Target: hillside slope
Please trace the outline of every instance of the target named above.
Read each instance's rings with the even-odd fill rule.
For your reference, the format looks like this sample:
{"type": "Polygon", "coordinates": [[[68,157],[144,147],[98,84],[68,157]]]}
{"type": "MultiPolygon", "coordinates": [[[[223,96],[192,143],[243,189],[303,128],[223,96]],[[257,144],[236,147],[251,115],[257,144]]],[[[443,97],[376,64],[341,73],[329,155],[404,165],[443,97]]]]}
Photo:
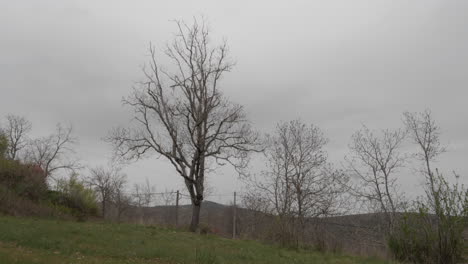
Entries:
{"type": "MultiPolygon", "coordinates": [[[[382,215],[378,214],[362,214],[360,215],[351,215],[314,219],[307,219],[304,235],[307,243],[317,243],[316,238],[321,238],[328,248],[337,248],[351,255],[369,255],[388,256],[384,237],[382,231],[378,227],[383,220],[382,215]]],[[[272,240],[275,236],[271,230],[275,228],[275,219],[270,215],[244,208],[237,207],[236,237],[250,238],[258,240],[272,240]]],[[[233,207],[210,201],[204,201],[201,210],[201,215],[200,220],[202,225],[208,227],[214,233],[227,237],[232,237],[233,227],[233,207]]],[[[153,225],[159,225],[172,226],[175,224],[176,212],[176,206],[157,206],[153,207],[131,208],[125,213],[125,221],[133,223],[141,223],[153,225]]],[[[188,226],[191,218],[191,205],[179,205],[178,222],[179,226],[188,226]]]]}
{"type": "Polygon", "coordinates": [[[350,264],[364,263],[371,264],[383,264],[388,262],[378,260],[344,256],[331,255],[308,251],[298,252],[261,244],[253,241],[232,240],[210,235],[200,235],[156,227],[126,224],[94,223],[81,223],[51,220],[41,220],[26,218],[19,218],[0,216],[0,263],[24,264],[57,263],[72,263],[76,264],[101,263],[126,263],[130,264],[149,263],[283,263],[317,263],[350,264]]]}

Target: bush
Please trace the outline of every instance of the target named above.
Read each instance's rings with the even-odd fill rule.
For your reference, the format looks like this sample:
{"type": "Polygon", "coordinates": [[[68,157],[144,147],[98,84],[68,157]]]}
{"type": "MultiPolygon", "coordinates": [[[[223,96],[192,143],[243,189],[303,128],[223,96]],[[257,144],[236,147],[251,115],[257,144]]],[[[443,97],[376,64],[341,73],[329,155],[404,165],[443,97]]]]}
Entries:
{"type": "Polygon", "coordinates": [[[71,215],[69,211],[64,210],[47,202],[39,201],[33,201],[27,198],[18,196],[15,192],[11,191],[4,186],[0,185],[0,214],[3,214],[15,216],[25,216],[46,217],[50,217],[64,219],[71,219],[71,215]]]}
{"type": "Polygon", "coordinates": [[[77,179],[76,175],[72,175],[69,179],[65,180],[59,180],[57,186],[58,191],[49,191],[48,196],[50,200],[53,204],[65,206],[71,209],[73,214],[80,220],[84,220],[87,216],[92,215],[94,216],[97,215],[98,209],[97,200],[96,195],[93,190],[84,186],[84,184],[77,179]]]}
{"type": "Polygon", "coordinates": [[[18,161],[2,159],[0,157],[0,185],[1,185],[14,192],[20,196],[36,201],[40,199],[44,195],[47,190],[46,176],[41,169],[35,166],[22,164],[18,161]]]}
{"type": "Polygon", "coordinates": [[[42,216],[59,215],[63,214],[67,215],[72,214],[80,220],[84,220],[89,215],[97,215],[97,206],[96,197],[94,193],[91,189],[87,188],[73,176],[68,180],[63,180],[58,182],[58,191],[48,191],[46,176],[44,172],[39,166],[22,164],[18,161],[5,159],[4,154],[6,146],[5,139],[0,132],[0,210],[6,214],[19,215],[33,215],[42,216]]]}
{"type": "Polygon", "coordinates": [[[406,213],[399,222],[396,229],[388,236],[388,246],[396,260],[414,263],[434,263],[430,260],[435,258],[433,248],[436,244],[436,237],[437,235],[434,231],[434,226],[435,224],[425,210],[421,209],[420,213],[406,213]]]}
{"type": "Polygon", "coordinates": [[[3,159],[7,150],[8,146],[8,142],[7,138],[1,130],[0,128],[0,159],[3,159]]]}
{"type": "Polygon", "coordinates": [[[468,210],[468,192],[464,187],[457,184],[450,186],[441,175],[437,175],[436,181],[437,187],[435,194],[431,194],[430,199],[425,202],[420,201],[416,203],[416,212],[410,213],[405,213],[389,236],[388,241],[389,248],[395,258],[400,261],[408,261],[413,263],[430,264],[454,264],[463,262],[463,255],[464,245],[463,232],[467,224],[468,210]]]}

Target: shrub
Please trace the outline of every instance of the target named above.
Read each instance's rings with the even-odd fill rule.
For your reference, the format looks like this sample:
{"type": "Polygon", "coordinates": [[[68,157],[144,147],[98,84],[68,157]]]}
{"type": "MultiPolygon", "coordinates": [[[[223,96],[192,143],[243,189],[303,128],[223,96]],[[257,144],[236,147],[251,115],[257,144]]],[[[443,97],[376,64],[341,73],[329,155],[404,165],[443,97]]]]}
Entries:
{"type": "Polygon", "coordinates": [[[64,219],[70,219],[70,212],[62,209],[49,203],[41,201],[33,201],[27,198],[19,196],[14,192],[1,185],[0,186],[0,213],[16,216],[21,216],[50,217],[64,219]]]}
{"type": "Polygon", "coordinates": [[[3,159],[5,156],[6,151],[8,147],[8,142],[7,138],[1,130],[0,128],[0,159],[3,159]]]}
{"type": "Polygon", "coordinates": [[[434,224],[431,217],[422,207],[420,213],[405,213],[398,223],[397,228],[388,236],[388,245],[390,250],[395,258],[400,261],[407,261],[413,263],[434,263],[429,261],[434,258],[433,253],[433,247],[436,243],[436,234],[434,231],[434,224]]]}
{"type": "Polygon", "coordinates": [[[0,184],[22,197],[37,201],[44,195],[47,190],[47,186],[45,174],[39,169],[35,166],[22,164],[18,161],[2,159],[0,157],[0,184]]]}
{"type": "Polygon", "coordinates": [[[436,264],[453,264],[462,262],[464,246],[463,231],[467,224],[468,210],[468,192],[464,187],[457,184],[450,186],[441,175],[437,175],[436,182],[437,187],[435,195],[431,193],[428,200],[417,202],[415,213],[407,212],[399,221],[397,226],[389,236],[388,241],[389,248],[395,258],[401,261],[408,261],[413,263],[436,264]]]}
{"type": "Polygon", "coordinates": [[[57,186],[58,191],[49,191],[48,195],[50,200],[57,205],[62,205],[71,208],[74,215],[80,220],[84,220],[87,216],[92,215],[97,215],[98,208],[96,195],[94,191],[90,188],[86,188],[83,183],[79,181],[76,175],[72,175],[69,179],[65,180],[59,180],[57,186]]]}

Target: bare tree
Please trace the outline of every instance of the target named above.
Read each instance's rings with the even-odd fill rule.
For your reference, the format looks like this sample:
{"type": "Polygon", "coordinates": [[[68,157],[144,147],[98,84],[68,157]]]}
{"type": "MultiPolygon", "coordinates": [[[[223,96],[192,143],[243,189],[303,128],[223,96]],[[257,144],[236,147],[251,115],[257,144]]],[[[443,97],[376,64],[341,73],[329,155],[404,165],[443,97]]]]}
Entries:
{"type": "Polygon", "coordinates": [[[144,184],[134,184],[133,193],[133,197],[135,202],[138,207],[149,206],[153,200],[153,198],[155,191],[155,187],[150,184],[148,179],[146,179],[144,184]]]}
{"type": "Polygon", "coordinates": [[[143,200],[142,187],[140,184],[136,184],[136,182],[133,187],[132,198],[133,202],[136,206],[140,208],[143,207],[143,200]]]}
{"type": "Polygon", "coordinates": [[[113,196],[115,192],[117,187],[122,185],[121,182],[125,182],[125,176],[118,167],[113,166],[110,168],[98,167],[90,169],[90,175],[87,179],[88,184],[93,187],[98,194],[101,201],[101,208],[102,216],[106,218],[107,212],[107,207],[113,199],[113,196]]]}
{"type": "Polygon", "coordinates": [[[388,130],[383,130],[380,137],[364,126],[362,129],[354,133],[350,147],[352,155],[350,159],[347,159],[350,172],[358,181],[356,186],[351,186],[350,191],[353,195],[363,198],[372,203],[377,203],[384,214],[389,227],[393,225],[395,213],[398,209],[400,196],[397,191],[396,178],[395,172],[405,164],[406,155],[402,154],[400,150],[403,141],[405,137],[405,132],[401,130],[392,131],[388,130]]]}
{"type": "Polygon", "coordinates": [[[267,161],[267,169],[262,173],[260,178],[255,179],[253,183],[253,192],[258,196],[264,196],[271,205],[265,208],[272,208],[275,215],[279,217],[282,230],[289,237],[285,239],[295,239],[297,244],[304,230],[307,218],[311,218],[329,215],[334,211],[337,199],[343,190],[339,182],[345,180],[343,174],[332,170],[327,162],[327,154],[323,148],[327,141],[320,129],[312,125],[308,126],[300,121],[297,120],[279,124],[274,135],[267,136],[265,154],[267,161]]]}
{"type": "Polygon", "coordinates": [[[18,159],[18,156],[22,150],[26,147],[28,140],[28,134],[32,128],[31,122],[23,117],[15,115],[10,114],[6,116],[6,124],[3,130],[7,137],[8,141],[7,157],[12,160],[18,159]]]}
{"type": "Polygon", "coordinates": [[[175,205],[176,201],[176,192],[172,190],[167,190],[167,189],[163,192],[162,192],[160,197],[162,204],[166,206],[170,206],[175,205]]]}
{"type": "Polygon", "coordinates": [[[127,182],[125,174],[120,174],[120,177],[118,177],[114,178],[114,183],[112,195],[112,203],[114,204],[116,211],[117,221],[120,221],[123,213],[131,207],[131,197],[125,193],[126,186],[127,182]]]}
{"type": "MultiPolygon", "coordinates": [[[[404,113],[404,120],[411,139],[416,146],[418,150],[415,156],[420,160],[423,166],[422,173],[425,179],[424,187],[427,195],[418,199],[412,212],[401,221],[399,230],[393,234],[392,241],[397,242],[397,247],[391,247],[397,259],[419,263],[435,263],[440,264],[459,263],[463,262],[463,254],[465,250],[463,235],[468,217],[468,189],[458,183],[450,184],[433,164],[446,149],[440,142],[441,130],[434,120],[430,111],[427,110],[421,113],[404,113]]],[[[461,177],[454,172],[457,181],[461,177]]]]}
{"type": "MultiPolygon", "coordinates": [[[[427,110],[421,113],[416,113],[404,112],[404,122],[409,132],[411,139],[418,147],[420,151],[415,155],[419,160],[423,162],[424,166],[423,173],[429,186],[429,190],[435,201],[439,200],[437,196],[437,187],[435,182],[437,177],[434,172],[431,164],[436,160],[438,156],[446,151],[445,147],[440,144],[440,130],[432,116],[430,111],[427,110]]],[[[433,204],[437,209],[438,205],[433,204]]]]}
{"type": "Polygon", "coordinates": [[[72,135],[72,127],[64,127],[60,124],[58,124],[55,133],[47,137],[37,139],[32,141],[27,151],[26,158],[30,163],[38,165],[44,170],[46,177],[54,179],[52,175],[59,170],[68,170],[72,172],[80,167],[79,163],[73,156],[74,152],[73,148],[77,141],[72,135]]]}
{"type": "Polygon", "coordinates": [[[134,109],[136,125],[132,127],[115,129],[109,137],[118,155],[127,159],[139,159],[145,154],[155,153],[171,162],[174,167],[183,180],[190,195],[193,209],[190,230],[194,231],[198,228],[201,204],[204,198],[205,183],[205,175],[208,165],[221,165],[227,162],[239,169],[246,166],[246,153],[251,150],[256,137],[246,119],[243,107],[230,102],[223,96],[219,86],[220,78],[233,67],[233,63],[228,60],[228,51],[226,43],[212,47],[209,37],[209,31],[204,21],[200,22],[196,21],[190,26],[177,20],[178,31],[172,44],[168,45],[165,54],[174,64],[174,72],[171,73],[161,68],[156,58],[155,48],[151,46],[149,67],[143,69],[145,79],[124,102],[134,109]]]}
{"type": "Polygon", "coordinates": [[[431,165],[438,157],[438,156],[446,151],[445,147],[440,144],[440,127],[438,127],[429,110],[425,111],[420,113],[416,113],[404,112],[404,122],[408,130],[413,143],[417,145],[419,150],[416,154],[416,158],[420,160],[424,165],[422,172],[425,177],[426,183],[426,188],[427,197],[434,213],[440,218],[442,218],[444,213],[442,209],[440,193],[439,189],[441,184],[445,180],[437,170],[435,172],[431,165]],[[440,179],[444,180],[441,182],[440,179]]]}

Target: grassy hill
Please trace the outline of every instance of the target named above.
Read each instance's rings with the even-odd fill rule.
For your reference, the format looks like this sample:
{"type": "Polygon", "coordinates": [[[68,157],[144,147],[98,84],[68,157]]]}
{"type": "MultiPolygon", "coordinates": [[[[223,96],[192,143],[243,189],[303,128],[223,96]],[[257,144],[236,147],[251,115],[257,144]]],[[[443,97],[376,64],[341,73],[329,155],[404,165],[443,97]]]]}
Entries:
{"type": "MultiPolygon", "coordinates": [[[[304,233],[309,243],[316,243],[314,239],[318,237],[322,238],[327,245],[327,247],[332,249],[336,248],[352,255],[372,255],[387,256],[386,243],[382,232],[378,227],[383,220],[382,215],[378,214],[362,214],[360,215],[350,215],[316,219],[308,219],[304,233]],[[316,231],[318,226],[319,232],[316,231]]],[[[252,238],[259,240],[270,240],[274,238],[274,234],[271,231],[275,221],[271,215],[239,207],[237,209],[237,237],[252,238]]],[[[233,207],[210,201],[204,201],[201,211],[201,216],[200,220],[203,226],[209,227],[212,232],[227,237],[232,237],[233,225],[233,207]]],[[[125,212],[125,216],[124,220],[133,223],[143,223],[153,225],[173,226],[175,222],[176,210],[175,206],[153,206],[155,207],[131,208],[125,212]]],[[[185,226],[189,225],[192,211],[191,205],[181,205],[179,208],[178,221],[179,225],[185,226]]]]}
{"type": "Polygon", "coordinates": [[[68,221],[46,220],[0,216],[0,263],[24,264],[37,263],[71,263],[75,264],[102,263],[130,264],[149,263],[263,263],[273,264],[278,263],[292,263],[369,264],[378,264],[391,263],[380,260],[327,254],[309,251],[296,251],[283,249],[250,241],[233,240],[211,235],[198,235],[190,233],[157,227],[127,224],[117,224],[88,222],[82,223],[68,221]]]}

